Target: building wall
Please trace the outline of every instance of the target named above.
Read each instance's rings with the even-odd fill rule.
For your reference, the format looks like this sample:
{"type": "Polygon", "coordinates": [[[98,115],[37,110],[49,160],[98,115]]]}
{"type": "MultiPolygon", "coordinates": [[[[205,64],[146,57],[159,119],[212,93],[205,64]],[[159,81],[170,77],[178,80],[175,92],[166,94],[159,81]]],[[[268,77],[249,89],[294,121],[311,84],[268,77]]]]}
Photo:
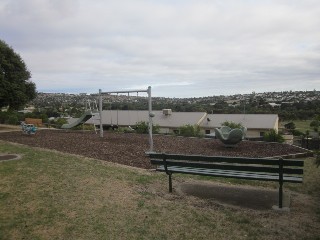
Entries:
{"type": "MultiPolygon", "coordinates": [[[[270,130],[268,129],[247,129],[246,136],[246,137],[251,138],[257,138],[262,136],[262,133],[264,133],[270,130]]],[[[214,128],[202,128],[201,131],[202,134],[214,134],[214,128]]]]}
{"type": "Polygon", "coordinates": [[[159,133],[164,134],[172,134],[173,133],[173,129],[171,129],[167,127],[161,127],[160,125],[159,133]]]}

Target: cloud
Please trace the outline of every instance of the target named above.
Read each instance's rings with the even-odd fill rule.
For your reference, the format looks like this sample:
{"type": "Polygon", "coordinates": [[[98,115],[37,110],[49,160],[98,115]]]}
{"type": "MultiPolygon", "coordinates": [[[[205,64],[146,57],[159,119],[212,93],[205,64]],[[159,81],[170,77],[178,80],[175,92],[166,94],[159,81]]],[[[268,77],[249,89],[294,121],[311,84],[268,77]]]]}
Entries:
{"type": "Polygon", "coordinates": [[[152,86],[156,95],[183,97],[192,96],[218,95],[222,94],[285,90],[313,90],[319,82],[320,43],[320,33],[318,29],[320,22],[320,3],[316,1],[279,0],[237,1],[176,0],[172,1],[139,0],[133,1],[125,0],[113,1],[97,0],[93,1],[77,0],[0,0],[0,37],[15,49],[24,59],[32,73],[32,79],[36,84],[39,91],[72,91],[90,92],[102,88],[106,91],[135,88],[139,86],[152,86]]]}

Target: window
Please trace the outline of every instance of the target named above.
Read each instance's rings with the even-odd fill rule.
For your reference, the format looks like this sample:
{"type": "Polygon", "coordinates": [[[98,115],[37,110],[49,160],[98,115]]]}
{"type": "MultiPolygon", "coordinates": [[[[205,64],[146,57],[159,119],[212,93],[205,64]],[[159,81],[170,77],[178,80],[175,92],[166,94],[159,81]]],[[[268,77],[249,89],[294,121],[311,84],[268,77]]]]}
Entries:
{"type": "Polygon", "coordinates": [[[205,130],[205,134],[210,134],[212,132],[209,130],[205,130]]]}

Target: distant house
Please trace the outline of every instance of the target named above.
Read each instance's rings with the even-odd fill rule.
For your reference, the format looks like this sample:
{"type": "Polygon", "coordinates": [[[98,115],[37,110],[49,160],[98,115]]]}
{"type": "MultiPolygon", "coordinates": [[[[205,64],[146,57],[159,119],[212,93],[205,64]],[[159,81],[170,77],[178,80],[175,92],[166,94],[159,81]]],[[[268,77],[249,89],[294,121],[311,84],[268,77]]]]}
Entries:
{"type": "MultiPolygon", "coordinates": [[[[260,137],[266,132],[272,129],[278,130],[278,115],[274,114],[208,114],[205,112],[172,112],[171,109],[164,109],[161,111],[153,111],[155,116],[152,119],[154,125],[160,125],[160,133],[169,134],[177,132],[180,127],[188,124],[191,125],[198,125],[204,134],[211,134],[214,132],[214,128],[221,127],[221,124],[226,121],[240,123],[247,128],[247,137],[260,137]]],[[[106,127],[116,126],[123,127],[133,126],[137,123],[143,121],[148,123],[148,111],[124,110],[104,110],[102,113],[102,124],[106,127]]],[[[98,113],[86,122],[88,124],[100,125],[100,117],[98,113]]]]}
{"type": "Polygon", "coordinates": [[[281,104],[273,103],[269,103],[267,104],[274,108],[277,107],[281,107],[281,104]]]}
{"type": "Polygon", "coordinates": [[[221,127],[222,123],[227,121],[229,122],[240,123],[247,128],[247,137],[258,137],[263,136],[264,133],[272,129],[278,131],[278,127],[279,119],[277,114],[207,114],[206,118],[204,119],[200,125],[201,129],[203,129],[206,134],[210,134],[214,132],[214,128],[221,127]]]}

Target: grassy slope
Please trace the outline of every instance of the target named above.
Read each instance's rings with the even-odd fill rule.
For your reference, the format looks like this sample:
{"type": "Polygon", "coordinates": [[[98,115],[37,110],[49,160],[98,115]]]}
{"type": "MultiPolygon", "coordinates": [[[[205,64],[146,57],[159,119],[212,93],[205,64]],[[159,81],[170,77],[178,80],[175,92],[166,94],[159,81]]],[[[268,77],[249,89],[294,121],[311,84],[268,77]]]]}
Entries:
{"type": "MultiPolygon", "coordinates": [[[[310,131],[314,131],[313,130],[310,126],[310,124],[312,120],[295,120],[293,121],[296,127],[296,130],[298,130],[304,133],[308,130],[310,131]]],[[[287,121],[285,122],[281,122],[281,125],[284,127],[285,124],[289,122],[287,121]]]]}
{"type": "MultiPolygon", "coordinates": [[[[22,159],[13,161],[0,162],[0,239],[318,239],[320,235],[319,225],[320,221],[319,199],[320,187],[319,169],[315,169],[310,161],[306,161],[306,173],[305,182],[302,186],[290,185],[285,186],[294,191],[294,203],[296,207],[289,213],[281,213],[273,211],[256,211],[244,209],[234,209],[191,197],[182,197],[176,194],[167,194],[167,177],[163,174],[155,174],[142,170],[132,169],[88,159],[42,150],[38,150],[23,146],[0,142],[0,153],[14,153],[23,154],[22,159]]],[[[175,181],[188,179],[184,176],[176,176],[175,181]]]]}

